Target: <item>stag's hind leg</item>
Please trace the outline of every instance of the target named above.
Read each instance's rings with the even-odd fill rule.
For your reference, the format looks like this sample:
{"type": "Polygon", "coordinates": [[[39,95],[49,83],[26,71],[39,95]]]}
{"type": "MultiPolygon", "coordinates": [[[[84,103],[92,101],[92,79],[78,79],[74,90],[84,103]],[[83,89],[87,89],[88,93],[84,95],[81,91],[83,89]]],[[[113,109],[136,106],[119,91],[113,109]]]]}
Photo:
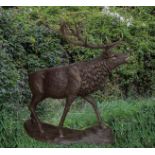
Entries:
{"type": "Polygon", "coordinates": [[[59,124],[59,131],[60,137],[64,137],[63,136],[62,128],[66,117],[68,112],[69,112],[71,104],[72,104],[76,97],[77,96],[69,96],[68,98],[67,96],[65,107],[61,118],[59,124]]]}
{"type": "Polygon", "coordinates": [[[37,96],[33,95],[31,102],[29,106],[29,109],[31,113],[31,119],[34,123],[34,120],[37,124],[40,132],[43,133],[44,133],[44,131],[41,124],[39,119],[35,111],[38,103],[43,100],[43,98],[40,94],[40,97],[39,95],[37,96]]]}

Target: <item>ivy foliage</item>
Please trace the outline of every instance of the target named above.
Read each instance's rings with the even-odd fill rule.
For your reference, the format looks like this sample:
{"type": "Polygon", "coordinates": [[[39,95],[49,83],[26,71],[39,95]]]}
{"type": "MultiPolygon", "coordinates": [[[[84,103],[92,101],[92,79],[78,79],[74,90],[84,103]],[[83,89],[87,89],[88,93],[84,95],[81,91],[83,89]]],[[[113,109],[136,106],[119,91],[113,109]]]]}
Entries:
{"type": "Polygon", "coordinates": [[[122,52],[129,53],[131,61],[129,64],[122,67],[111,75],[110,82],[108,83],[114,83],[120,91],[122,96],[137,95],[150,95],[154,94],[154,90],[155,82],[154,78],[155,60],[154,62],[155,54],[155,46],[154,42],[155,40],[154,36],[155,32],[155,17],[153,13],[155,7],[18,7],[12,8],[0,7],[0,46],[1,84],[1,95],[10,93],[13,88],[15,92],[15,87],[20,89],[20,84],[28,87],[26,81],[28,73],[35,71],[39,69],[76,61],[87,60],[97,56],[102,52],[99,50],[88,49],[71,45],[63,39],[59,32],[60,24],[62,21],[66,21],[73,25],[80,22],[85,36],[87,36],[88,41],[95,43],[104,43],[104,44],[115,41],[120,39],[124,41],[124,44],[112,51],[117,52],[122,52]],[[71,55],[66,56],[66,50],[71,55]]]}

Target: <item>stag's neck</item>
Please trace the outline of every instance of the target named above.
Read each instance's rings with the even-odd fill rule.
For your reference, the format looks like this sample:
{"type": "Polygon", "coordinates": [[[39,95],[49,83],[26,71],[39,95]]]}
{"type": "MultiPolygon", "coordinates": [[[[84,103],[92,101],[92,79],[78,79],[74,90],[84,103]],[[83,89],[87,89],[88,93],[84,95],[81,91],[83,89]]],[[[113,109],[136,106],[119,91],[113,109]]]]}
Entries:
{"type": "Polygon", "coordinates": [[[104,83],[107,76],[110,72],[111,72],[109,67],[108,66],[108,65],[105,60],[102,60],[104,59],[100,57],[95,59],[94,59],[88,62],[86,62],[83,64],[81,64],[80,71],[82,82],[81,84],[80,95],[86,95],[95,91],[99,89],[100,89],[100,88],[103,84],[104,83]]]}
{"type": "Polygon", "coordinates": [[[102,59],[104,58],[101,56],[99,57],[98,57],[90,61],[89,62],[87,67],[90,72],[102,73],[102,75],[105,75],[106,73],[106,75],[110,73],[111,73],[111,69],[110,65],[106,59],[102,59]]]}

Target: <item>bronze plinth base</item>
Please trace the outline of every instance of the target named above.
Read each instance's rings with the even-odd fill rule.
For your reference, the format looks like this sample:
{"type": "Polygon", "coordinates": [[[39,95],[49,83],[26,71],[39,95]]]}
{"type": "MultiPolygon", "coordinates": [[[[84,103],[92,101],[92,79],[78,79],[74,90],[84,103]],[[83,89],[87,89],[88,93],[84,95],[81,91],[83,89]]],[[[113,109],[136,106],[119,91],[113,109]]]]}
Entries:
{"type": "Polygon", "coordinates": [[[33,138],[37,140],[46,142],[50,143],[61,144],[71,144],[76,143],[95,144],[112,144],[114,140],[113,139],[112,130],[108,127],[104,125],[103,126],[102,128],[98,126],[93,126],[89,128],[87,128],[83,130],[79,130],[67,128],[65,127],[62,129],[64,137],[62,139],[59,135],[58,127],[56,126],[44,123],[42,123],[42,126],[44,130],[44,131],[43,135],[42,132],[41,134],[36,123],[32,123],[32,121],[31,120],[27,120],[24,124],[24,127],[28,135],[33,138]]]}

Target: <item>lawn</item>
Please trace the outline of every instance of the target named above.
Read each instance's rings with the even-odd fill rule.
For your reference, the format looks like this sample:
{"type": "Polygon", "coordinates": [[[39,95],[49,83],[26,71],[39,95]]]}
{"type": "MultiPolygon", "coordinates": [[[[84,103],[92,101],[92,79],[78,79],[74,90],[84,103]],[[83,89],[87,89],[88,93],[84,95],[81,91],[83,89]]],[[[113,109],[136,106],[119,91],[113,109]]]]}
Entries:
{"type": "MultiPolygon", "coordinates": [[[[109,101],[98,102],[98,106],[100,110],[103,120],[107,124],[113,129],[113,133],[115,138],[115,143],[111,145],[95,145],[81,144],[63,145],[49,144],[41,142],[34,140],[28,136],[24,130],[23,125],[24,121],[29,117],[29,112],[26,105],[22,108],[17,111],[16,117],[12,117],[15,115],[11,112],[5,116],[4,126],[5,128],[5,134],[3,143],[0,146],[3,147],[47,147],[51,148],[56,147],[68,147],[79,148],[90,147],[88,148],[97,147],[155,147],[155,98],[151,98],[149,99],[139,99],[133,100],[133,99],[109,101]]],[[[90,105],[86,103],[82,100],[78,100],[78,101],[74,103],[66,119],[65,124],[66,127],[82,129],[90,126],[96,123],[96,118],[94,113],[90,105]]],[[[57,125],[61,116],[64,102],[61,102],[57,100],[47,100],[38,108],[38,113],[42,121],[48,122],[57,125]],[[42,113],[39,113],[40,109],[42,109],[42,113]]]]}

